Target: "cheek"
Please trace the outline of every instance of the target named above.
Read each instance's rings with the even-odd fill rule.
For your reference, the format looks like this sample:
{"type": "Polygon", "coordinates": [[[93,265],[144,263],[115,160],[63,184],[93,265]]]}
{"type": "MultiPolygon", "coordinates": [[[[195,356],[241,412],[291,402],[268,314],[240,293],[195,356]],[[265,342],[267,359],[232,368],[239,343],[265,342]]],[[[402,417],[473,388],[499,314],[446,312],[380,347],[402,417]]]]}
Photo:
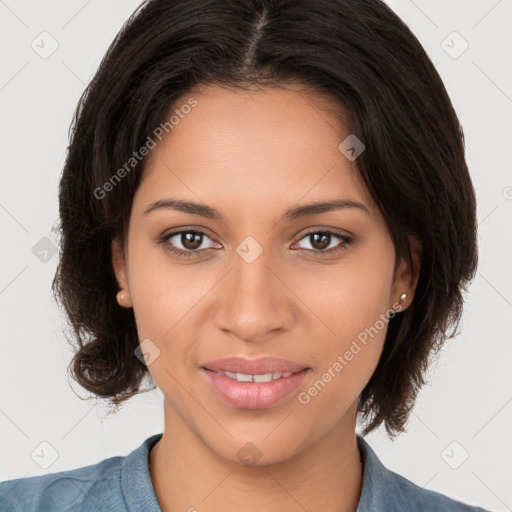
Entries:
{"type": "Polygon", "coordinates": [[[363,257],[340,269],[337,280],[325,281],[312,297],[311,309],[316,312],[324,324],[321,328],[323,332],[319,346],[321,350],[316,356],[318,374],[320,379],[312,393],[318,392],[318,396],[323,395],[322,401],[328,402],[336,410],[343,406],[338,402],[342,399],[354,400],[369,380],[376,367],[382,351],[390,319],[393,317],[390,301],[390,294],[394,261],[394,252],[385,253],[381,249],[379,258],[373,256],[371,251],[369,258],[363,257]],[[324,393],[325,388],[331,390],[324,393]]]}
{"type": "Polygon", "coordinates": [[[163,248],[159,246],[152,246],[149,241],[132,246],[130,256],[130,269],[129,282],[134,312],[140,337],[153,338],[162,342],[172,336],[175,331],[182,329],[183,321],[208,290],[208,283],[203,270],[202,274],[198,266],[171,264],[163,248]]]}
{"type": "Polygon", "coordinates": [[[371,320],[359,311],[340,318],[335,327],[337,335],[326,335],[321,346],[321,354],[317,355],[317,362],[314,375],[304,392],[298,398],[300,403],[317,410],[319,414],[324,415],[327,423],[337,421],[345,412],[349,405],[355,401],[370,379],[378,363],[383,347],[388,324],[379,318],[371,320]]]}
{"type": "Polygon", "coordinates": [[[299,296],[307,298],[307,303],[315,314],[320,327],[322,322],[326,338],[337,343],[338,348],[375,323],[391,306],[390,297],[392,286],[394,259],[394,251],[387,251],[388,247],[380,244],[350,255],[338,266],[321,268],[314,273],[302,272],[300,279],[296,279],[295,291],[299,296]]]}
{"type": "MultiPolygon", "coordinates": [[[[153,380],[174,406],[182,400],[187,402],[187,393],[183,394],[181,383],[187,382],[191,375],[198,371],[195,365],[200,340],[207,338],[200,331],[205,325],[202,316],[205,301],[210,295],[218,279],[216,274],[207,272],[199,265],[179,265],[170,263],[168,257],[162,249],[143,250],[141,246],[131,254],[130,287],[139,340],[149,339],[156,346],[155,351],[158,355],[148,368],[153,380]]],[[[186,386],[190,391],[192,383],[186,386]]]]}

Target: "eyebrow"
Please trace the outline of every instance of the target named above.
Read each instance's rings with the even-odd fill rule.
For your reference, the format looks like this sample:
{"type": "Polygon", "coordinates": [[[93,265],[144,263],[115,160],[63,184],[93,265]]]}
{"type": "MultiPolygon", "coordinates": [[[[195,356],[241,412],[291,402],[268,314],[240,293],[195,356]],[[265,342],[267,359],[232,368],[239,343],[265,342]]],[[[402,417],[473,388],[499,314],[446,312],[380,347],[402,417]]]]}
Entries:
{"type": "MultiPolygon", "coordinates": [[[[362,203],[348,199],[336,199],[332,200],[317,202],[292,208],[286,211],[283,217],[286,220],[295,220],[304,217],[341,209],[354,208],[359,209],[370,215],[369,209],[362,203]]],[[[159,209],[172,209],[186,213],[220,221],[224,221],[222,214],[215,209],[207,205],[189,201],[167,198],[155,202],[149,205],[144,212],[144,215],[159,209]]]]}

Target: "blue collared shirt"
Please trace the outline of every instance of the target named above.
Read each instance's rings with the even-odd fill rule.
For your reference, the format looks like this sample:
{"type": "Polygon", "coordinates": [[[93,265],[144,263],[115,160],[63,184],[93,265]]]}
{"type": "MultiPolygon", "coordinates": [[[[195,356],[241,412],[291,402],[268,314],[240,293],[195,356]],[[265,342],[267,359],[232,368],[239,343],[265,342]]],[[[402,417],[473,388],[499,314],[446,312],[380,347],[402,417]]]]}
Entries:
{"type": "MultiPolygon", "coordinates": [[[[126,456],[111,457],[96,464],[72,470],[25,478],[9,480],[0,483],[0,512],[97,512],[101,511],[116,512],[161,512],[153,488],[149,470],[148,454],[151,449],[162,437],[161,433],[149,437],[136,449],[126,456]]],[[[463,503],[436,492],[424,489],[385,467],[364,438],[357,434],[356,439],[364,465],[363,476],[363,485],[357,512],[491,512],[482,508],[463,503]]]]}

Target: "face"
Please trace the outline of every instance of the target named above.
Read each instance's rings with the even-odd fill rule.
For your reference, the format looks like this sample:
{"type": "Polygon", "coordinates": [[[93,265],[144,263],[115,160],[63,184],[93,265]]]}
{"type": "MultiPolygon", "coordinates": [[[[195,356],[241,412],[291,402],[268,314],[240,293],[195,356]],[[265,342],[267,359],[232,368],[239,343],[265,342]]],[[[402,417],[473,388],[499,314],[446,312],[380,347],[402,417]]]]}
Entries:
{"type": "Polygon", "coordinates": [[[126,306],[134,309],[139,337],[148,356],[148,370],[165,397],[166,419],[225,459],[237,462],[250,443],[256,447],[260,463],[270,463],[291,458],[336,430],[354,431],[357,399],[376,368],[383,346],[388,322],[402,293],[412,294],[410,269],[401,262],[395,274],[395,250],[384,220],[357,173],[356,165],[337,148],[349,133],[322,98],[301,92],[298,87],[237,91],[210,86],[186,97],[173,108],[179,108],[191,96],[197,101],[147,157],[143,180],[134,197],[126,245],[114,244],[113,261],[120,287],[127,292],[126,306]],[[338,208],[304,208],[312,203],[338,202],[338,208]],[[205,205],[209,208],[176,207],[172,200],[205,205]],[[243,358],[228,364],[224,358],[243,358]]]}

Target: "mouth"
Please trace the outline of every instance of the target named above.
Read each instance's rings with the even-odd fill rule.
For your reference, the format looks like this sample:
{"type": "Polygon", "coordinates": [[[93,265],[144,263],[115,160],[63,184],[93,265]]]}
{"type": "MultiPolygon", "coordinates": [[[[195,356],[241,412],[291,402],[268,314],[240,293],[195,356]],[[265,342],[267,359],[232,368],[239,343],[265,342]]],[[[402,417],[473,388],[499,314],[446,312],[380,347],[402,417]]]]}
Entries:
{"type": "Polygon", "coordinates": [[[201,370],[208,383],[223,402],[240,409],[265,409],[276,405],[292,394],[300,385],[306,376],[312,369],[302,364],[282,359],[272,358],[264,358],[253,360],[236,357],[221,359],[202,365],[201,370]]]}

